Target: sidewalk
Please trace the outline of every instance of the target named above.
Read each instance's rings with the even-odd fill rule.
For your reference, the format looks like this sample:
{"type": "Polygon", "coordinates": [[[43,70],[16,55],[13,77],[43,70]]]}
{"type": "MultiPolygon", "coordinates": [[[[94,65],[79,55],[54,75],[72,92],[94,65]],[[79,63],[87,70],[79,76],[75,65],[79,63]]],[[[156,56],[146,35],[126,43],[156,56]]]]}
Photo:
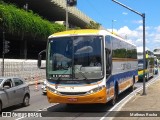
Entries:
{"type": "Polygon", "coordinates": [[[146,88],[146,95],[142,95],[143,91],[142,89],[139,93],[138,93],[128,102],[122,107],[120,111],[125,111],[128,117],[124,117],[124,116],[121,112],[117,114],[116,115],[113,119],[114,120],[146,120],[160,120],[160,79],[159,77],[157,81],[146,88]],[[147,117],[149,116],[155,116],[153,117],[147,117]],[[134,114],[134,118],[133,116],[134,114]],[[120,117],[121,116],[123,117],[120,117]],[[159,117],[156,117],[157,116],[159,117]]]}

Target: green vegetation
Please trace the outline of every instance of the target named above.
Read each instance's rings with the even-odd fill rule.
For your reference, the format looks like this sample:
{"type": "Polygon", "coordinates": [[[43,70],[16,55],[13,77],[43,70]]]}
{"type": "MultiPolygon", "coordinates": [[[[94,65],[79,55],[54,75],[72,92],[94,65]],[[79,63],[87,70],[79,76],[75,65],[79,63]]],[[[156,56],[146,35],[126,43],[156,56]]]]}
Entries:
{"type": "Polygon", "coordinates": [[[97,23],[93,22],[95,21],[90,21],[90,23],[85,27],[88,29],[100,29],[101,24],[97,23]]]}
{"type": "Polygon", "coordinates": [[[2,2],[1,0],[0,3],[0,29],[4,29],[3,28],[10,33],[16,33],[24,35],[25,34],[34,36],[34,37],[38,35],[42,37],[47,37],[51,34],[56,33],[54,32],[64,31],[65,29],[65,27],[56,23],[52,23],[46,20],[41,18],[40,16],[36,14],[31,11],[28,11],[28,12],[22,9],[18,9],[16,6],[2,2]]]}

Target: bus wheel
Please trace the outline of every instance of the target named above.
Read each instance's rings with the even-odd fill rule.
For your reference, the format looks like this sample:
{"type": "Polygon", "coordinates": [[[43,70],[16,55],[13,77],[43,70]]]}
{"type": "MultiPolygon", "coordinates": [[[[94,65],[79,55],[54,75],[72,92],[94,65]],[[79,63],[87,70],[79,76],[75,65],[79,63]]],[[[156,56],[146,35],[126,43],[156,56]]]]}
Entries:
{"type": "Polygon", "coordinates": [[[134,91],[135,78],[134,76],[133,79],[133,83],[131,87],[129,87],[129,91],[131,92],[134,91]]]}
{"type": "Polygon", "coordinates": [[[134,91],[134,82],[133,84],[130,88],[129,86],[129,91],[132,92],[134,91]]]}
{"type": "Polygon", "coordinates": [[[111,100],[111,104],[113,107],[116,103],[118,99],[118,88],[116,87],[113,99],[111,100]]]}

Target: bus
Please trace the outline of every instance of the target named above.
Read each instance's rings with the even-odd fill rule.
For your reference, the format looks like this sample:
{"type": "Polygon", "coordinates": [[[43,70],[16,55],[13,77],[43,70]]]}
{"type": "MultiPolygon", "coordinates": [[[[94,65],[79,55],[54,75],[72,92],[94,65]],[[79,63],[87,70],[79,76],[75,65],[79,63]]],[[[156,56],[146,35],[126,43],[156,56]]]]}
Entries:
{"type": "Polygon", "coordinates": [[[138,81],[138,66],[137,53],[136,46],[124,40],[120,37],[112,34],[108,31],[104,30],[85,29],[83,30],[72,30],[56,33],[48,37],[47,49],[39,53],[38,58],[38,67],[41,68],[41,61],[42,53],[46,51],[46,68],[47,90],[47,97],[49,102],[52,103],[80,104],[107,103],[109,100],[113,106],[116,102],[119,94],[126,90],[130,90],[132,91],[134,87],[134,83],[138,81]],[[90,61],[94,56],[101,65],[95,66],[90,66],[90,61]]]}
{"type": "Polygon", "coordinates": [[[145,68],[145,74],[143,74],[143,63],[144,65],[143,60],[144,62],[143,58],[143,54],[142,50],[138,50],[137,48],[138,52],[137,50],[138,65],[138,80],[140,81],[144,80],[143,79],[144,76],[146,81],[150,80],[149,79],[149,78],[154,77],[154,56],[153,52],[149,51],[151,50],[146,50],[146,64],[144,68],[145,68]]]}

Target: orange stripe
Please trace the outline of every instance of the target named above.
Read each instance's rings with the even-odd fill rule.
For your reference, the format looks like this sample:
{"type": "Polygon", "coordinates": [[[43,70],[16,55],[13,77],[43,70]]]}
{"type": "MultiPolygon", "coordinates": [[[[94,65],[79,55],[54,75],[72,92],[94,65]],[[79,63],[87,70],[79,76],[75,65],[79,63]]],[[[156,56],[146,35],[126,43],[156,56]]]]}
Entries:
{"type": "Polygon", "coordinates": [[[121,62],[124,61],[139,61],[137,59],[127,58],[112,58],[112,60],[117,62],[118,60],[118,62],[121,61],[121,62]]]}
{"type": "Polygon", "coordinates": [[[121,92],[122,91],[127,88],[125,87],[129,87],[128,86],[133,84],[132,78],[129,79],[125,81],[119,85],[120,87],[119,86],[121,92]]]}
{"type": "Polygon", "coordinates": [[[135,82],[139,81],[138,80],[138,76],[139,75],[135,76],[135,82]]]}

